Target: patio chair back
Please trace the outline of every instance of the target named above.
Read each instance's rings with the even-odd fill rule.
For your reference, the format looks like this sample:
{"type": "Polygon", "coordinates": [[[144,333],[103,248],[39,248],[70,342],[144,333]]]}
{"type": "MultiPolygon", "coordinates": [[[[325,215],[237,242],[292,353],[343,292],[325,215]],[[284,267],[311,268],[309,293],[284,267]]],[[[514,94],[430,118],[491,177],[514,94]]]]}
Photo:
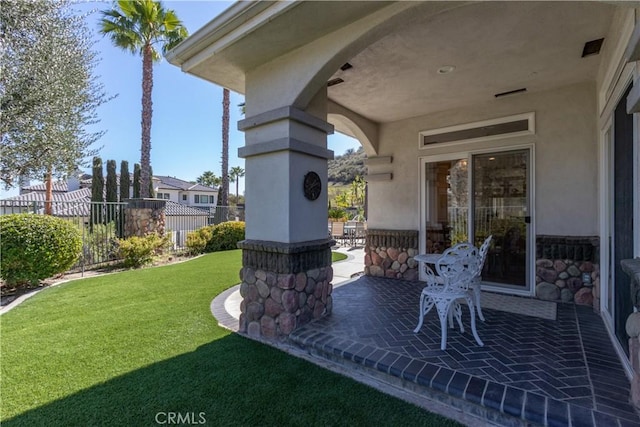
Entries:
{"type": "Polygon", "coordinates": [[[342,241],[344,238],[344,227],[345,223],[343,222],[333,222],[332,224],[331,233],[331,237],[334,239],[342,241]]]}
{"type": "Polygon", "coordinates": [[[443,293],[452,292],[464,291],[468,289],[471,282],[478,272],[479,259],[477,248],[469,243],[462,243],[446,250],[438,260],[435,265],[438,275],[443,278],[444,289],[443,293]]]}
{"type": "Polygon", "coordinates": [[[463,265],[474,275],[480,274],[478,269],[480,262],[479,251],[475,246],[468,242],[463,242],[457,244],[443,252],[443,258],[453,256],[460,257],[464,259],[463,265]]]}
{"type": "Polygon", "coordinates": [[[479,257],[479,269],[481,275],[484,265],[490,245],[492,239],[492,235],[489,235],[485,240],[481,246],[478,253],[479,257]]]}

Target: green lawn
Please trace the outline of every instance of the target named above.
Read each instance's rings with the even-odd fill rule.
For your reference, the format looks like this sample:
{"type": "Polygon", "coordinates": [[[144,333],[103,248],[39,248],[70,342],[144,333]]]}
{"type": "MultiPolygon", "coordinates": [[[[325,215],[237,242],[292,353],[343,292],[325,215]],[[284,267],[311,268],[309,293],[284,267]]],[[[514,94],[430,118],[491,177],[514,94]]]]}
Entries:
{"type": "Polygon", "coordinates": [[[207,425],[301,425],[450,425],[454,423],[270,347],[228,332],[217,326],[208,306],[214,296],[237,283],[241,259],[240,250],[210,254],[181,264],[131,271],[76,281],[45,290],[1,317],[2,333],[0,340],[2,382],[0,388],[2,399],[0,419],[3,427],[20,426],[152,425],[166,420],[164,413],[177,412],[196,422],[206,419],[207,425]]]}
{"type": "Polygon", "coordinates": [[[332,252],[332,262],[336,262],[341,261],[347,259],[347,255],[342,253],[336,252],[332,252]]]}

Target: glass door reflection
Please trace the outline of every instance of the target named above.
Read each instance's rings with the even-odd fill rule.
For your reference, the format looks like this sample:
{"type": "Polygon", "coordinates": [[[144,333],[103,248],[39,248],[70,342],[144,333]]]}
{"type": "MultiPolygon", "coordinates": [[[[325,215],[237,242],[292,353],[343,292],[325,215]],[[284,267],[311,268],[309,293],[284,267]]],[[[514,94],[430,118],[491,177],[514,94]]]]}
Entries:
{"type": "Polygon", "coordinates": [[[528,177],[529,150],[521,150],[507,152],[476,155],[472,156],[473,232],[475,245],[480,246],[487,236],[492,235],[493,239],[483,270],[483,281],[519,287],[527,287],[528,254],[528,228],[529,216],[528,177]]]}
{"type": "Polygon", "coordinates": [[[468,162],[467,158],[427,163],[425,172],[426,204],[426,253],[441,253],[446,249],[451,246],[468,240],[468,215],[469,209],[468,162]]]}

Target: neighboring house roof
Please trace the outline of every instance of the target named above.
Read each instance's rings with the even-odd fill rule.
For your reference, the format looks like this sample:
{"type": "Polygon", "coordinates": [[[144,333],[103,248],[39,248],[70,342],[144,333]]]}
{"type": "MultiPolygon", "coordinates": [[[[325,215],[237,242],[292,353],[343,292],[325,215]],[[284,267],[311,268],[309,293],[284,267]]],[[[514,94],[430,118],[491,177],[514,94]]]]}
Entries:
{"type": "MultiPolygon", "coordinates": [[[[55,194],[55,192],[68,192],[68,186],[66,181],[60,181],[58,182],[52,182],[52,190],[55,194]]],[[[45,182],[40,184],[36,184],[28,186],[22,188],[23,191],[42,191],[42,192],[46,191],[46,186],[45,182]]]]}
{"type": "Polygon", "coordinates": [[[197,208],[184,205],[167,200],[165,212],[167,216],[202,216],[209,217],[209,212],[202,209],[197,208]]]}
{"type": "Polygon", "coordinates": [[[158,185],[158,189],[176,189],[186,191],[196,191],[205,192],[216,193],[219,191],[217,189],[199,184],[186,181],[174,177],[166,176],[162,176],[154,175],[154,177],[161,181],[158,185]]]}
{"type": "MultiPolygon", "coordinates": [[[[52,192],[52,202],[67,202],[90,201],[91,197],[91,188],[82,188],[77,190],[69,192],[52,192]]],[[[33,192],[27,193],[5,199],[3,202],[13,202],[14,206],[18,202],[44,202],[46,195],[44,192],[35,191],[33,192]]]]}

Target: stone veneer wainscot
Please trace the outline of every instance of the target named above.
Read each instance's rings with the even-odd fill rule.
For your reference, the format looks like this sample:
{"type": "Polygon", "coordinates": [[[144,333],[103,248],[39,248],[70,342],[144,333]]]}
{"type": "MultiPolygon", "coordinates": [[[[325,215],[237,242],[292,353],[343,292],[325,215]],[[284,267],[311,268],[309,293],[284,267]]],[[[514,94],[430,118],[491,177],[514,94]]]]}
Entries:
{"type": "Polygon", "coordinates": [[[418,231],[410,230],[392,230],[370,229],[367,232],[365,248],[365,274],[369,276],[409,280],[418,280],[418,263],[414,258],[418,253],[418,231]]]}
{"type": "Polygon", "coordinates": [[[598,237],[547,236],[539,235],[536,240],[536,295],[539,299],[548,300],[555,300],[593,306],[598,311],[599,303],[600,281],[598,255],[599,241],[598,237]],[[583,281],[584,272],[589,276],[588,282],[583,281]]]}

